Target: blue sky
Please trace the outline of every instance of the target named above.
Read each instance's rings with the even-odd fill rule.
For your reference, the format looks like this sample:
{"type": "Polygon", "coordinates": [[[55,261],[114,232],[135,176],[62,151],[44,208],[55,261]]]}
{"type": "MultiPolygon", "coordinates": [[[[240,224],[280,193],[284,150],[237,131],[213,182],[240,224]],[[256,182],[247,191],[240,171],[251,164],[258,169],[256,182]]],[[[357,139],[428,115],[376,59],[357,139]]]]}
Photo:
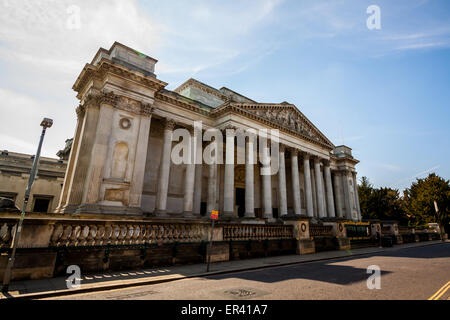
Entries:
{"type": "Polygon", "coordinates": [[[71,87],[85,63],[89,63],[99,46],[107,48],[117,40],[159,60],[156,69],[157,77],[169,83],[168,89],[173,89],[191,76],[218,88],[226,86],[260,102],[289,102],[295,104],[335,145],[346,144],[353,149],[354,156],[361,161],[357,168],[359,177],[365,175],[377,186],[388,186],[403,189],[418,177],[434,172],[449,180],[450,98],[450,2],[445,0],[363,1],[293,1],[269,0],[233,1],[58,1],[2,1],[0,7],[0,112],[2,119],[8,119],[0,129],[0,149],[34,154],[40,130],[38,124],[43,116],[51,116],[56,123],[48,132],[43,151],[44,156],[53,156],[74,133],[76,99],[71,87]],[[381,12],[381,30],[369,30],[366,25],[368,5],[379,5],[381,12]],[[70,29],[66,27],[69,5],[80,7],[80,29],[70,29]]]}

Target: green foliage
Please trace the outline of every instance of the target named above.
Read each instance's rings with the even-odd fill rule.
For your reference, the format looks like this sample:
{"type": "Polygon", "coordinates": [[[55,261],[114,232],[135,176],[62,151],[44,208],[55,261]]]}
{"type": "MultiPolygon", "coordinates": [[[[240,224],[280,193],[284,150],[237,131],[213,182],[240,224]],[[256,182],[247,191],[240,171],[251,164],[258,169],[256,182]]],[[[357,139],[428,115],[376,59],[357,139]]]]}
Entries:
{"type": "Polygon", "coordinates": [[[398,220],[400,224],[418,227],[423,226],[430,222],[438,222],[434,207],[434,201],[437,202],[440,213],[441,222],[445,227],[447,233],[450,221],[449,213],[450,203],[450,186],[449,181],[442,178],[433,173],[426,178],[420,179],[412,183],[411,187],[405,190],[403,197],[401,197],[398,190],[389,188],[374,188],[367,177],[362,177],[358,189],[362,218],[367,219],[398,220]]]}
{"type": "Polygon", "coordinates": [[[360,200],[361,214],[364,219],[398,220],[400,224],[405,224],[408,222],[408,218],[405,213],[401,198],[398,190],[389,188],[374,188],[370,183],[367,177],[362,177],[360,186],[358,184],[358,191],[360,200]]]}
{"type": "Polygon", "coordinates": [[[442,178],[433,173],[426,178],[418,180],[412,184],[410,188],[406,189],[404,200],[405,208],[414,223],[418,225],[423,225],[430,222],[438,222],[436,212],[435,213],[434,201],[436,201],[438,206],[440,221],[447,231],[449,227],[450,191],[450,186],[449,181],[442,178]]]}

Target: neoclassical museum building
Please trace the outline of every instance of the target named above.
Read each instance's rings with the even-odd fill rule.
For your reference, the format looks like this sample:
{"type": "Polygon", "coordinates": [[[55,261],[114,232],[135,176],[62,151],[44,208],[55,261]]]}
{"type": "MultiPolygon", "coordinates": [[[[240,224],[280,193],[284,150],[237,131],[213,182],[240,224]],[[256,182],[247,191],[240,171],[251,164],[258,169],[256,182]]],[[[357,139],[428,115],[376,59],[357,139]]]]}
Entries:
{"type": "MultiPolygon", "coordinates": [[[[217,89],[191,78],[172,91],[165,89],[167,83],[158,79],[155,73],[156,60],[117,42],[108,50],[100,48],[91,62],[86,64],[73,87],[81,104],[76,108],[77,124],[58,205],[55,212],[69,215],[104,215],[153,217],[167,219],[208,217],[211,210],[218,210],[220,220],[245,221],[253,223],[271,223],[290,216],[301,216],[317,221],[332,218],[360,221],[361,217],[357,190],[355,166],[358,162],[347,146],[336,146],[311,123],[295,105],[286,102],[278,103],[257,102],[225,87],[217,89]],[[222,163],[174,163],[171,158],[172,149],[180,138],[173,135],[177,128],[184,128],[193,133],[194,122],[201,122],[204,132],[213,127],[223,132],[223,142],[235,144],[236,140],[226,129],[261,131],[265,129],[278,131],[278,170],[273,175],[261,175],[262,165],[259,161],[232,164],[222,163]]],[[[245,161],[254,157],[259,140],[247,136],[245,142],[245,161]]],[[[237,152],[237,148],[225,148],[225,143],[218,153],[222,153],[224,159],[237,157],[225,153],[237,152]]],[[[197,146],[205,148],[209,142],[204,141],[197,146]]]]}

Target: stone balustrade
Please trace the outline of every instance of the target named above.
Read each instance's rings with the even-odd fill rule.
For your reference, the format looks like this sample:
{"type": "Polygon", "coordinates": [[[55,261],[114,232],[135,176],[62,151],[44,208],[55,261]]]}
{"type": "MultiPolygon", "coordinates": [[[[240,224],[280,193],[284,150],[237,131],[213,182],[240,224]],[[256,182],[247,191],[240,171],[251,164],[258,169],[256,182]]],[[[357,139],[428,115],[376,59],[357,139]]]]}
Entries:
{"type": "Polygon", "coordinates": [[[253,240],[276,239],[293,239],[293,227],[290,225],[277,226],[263,225],[249,225],[244,224],[240,225],[223,225],[223,240],[253,240]]]}
{"type": "Polygon", "coordinates": [[[142,224],[116,223],[108,225],[104,224],[94,224],[60,223],[55,225],[50,241],[50,246],[75,246],[79,245],[83,246],[96,245],[120,245],[161,243],[180,242],[200,242],[208,239],[208,234],[209,226],[198,224],[155,223],[142,224]]]}
{"type": "MultiPolygon", "coordinates": [[[[113,221],[70,219],[37,219],[29,218],[24,221],[23,230],[19,246],[23,248],[40,247],[75,247],[117,245],[134,245],[168,243],[196,243],[209,240],[211,228],[210,223],[194,222],[186,222],[182,223],[172,222],[156,222],[139,220],[133,221],[113,221]]],[[[255,240],[294,239],[293,225],[217,224],[214,233],[214,241],[231,240],[255,240]]],[[[0,218],[0,248],[10,248],[14,227],[19,219],[0,218]]]]}

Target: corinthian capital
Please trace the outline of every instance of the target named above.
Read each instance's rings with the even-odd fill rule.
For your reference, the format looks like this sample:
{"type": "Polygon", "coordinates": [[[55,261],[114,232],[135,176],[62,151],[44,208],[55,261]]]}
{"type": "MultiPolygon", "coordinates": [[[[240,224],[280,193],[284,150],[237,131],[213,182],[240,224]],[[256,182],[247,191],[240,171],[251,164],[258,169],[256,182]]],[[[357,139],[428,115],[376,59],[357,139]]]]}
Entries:
{"type": "Polygon", "coordinates": [[[176,123],[175,122],[173,119],[166,118],[164,125],[164,129],[167,130],[173,130],[175,126],[176,123]]]}
{"type": "Polygon", "coordinates": [[[151,116],[155,108],[154,109],[153,105],[145,103],[142,103],[141,106],[141,114],[145,116],[151,116]]]}
{"type": "Polygon", "coordinates": [[[109,92],[102,92],[102,94],[100,98],[100,103],[106,103],[111,105],[115,107],[120,97],[113,92],[111,91],[109,92]]]}

